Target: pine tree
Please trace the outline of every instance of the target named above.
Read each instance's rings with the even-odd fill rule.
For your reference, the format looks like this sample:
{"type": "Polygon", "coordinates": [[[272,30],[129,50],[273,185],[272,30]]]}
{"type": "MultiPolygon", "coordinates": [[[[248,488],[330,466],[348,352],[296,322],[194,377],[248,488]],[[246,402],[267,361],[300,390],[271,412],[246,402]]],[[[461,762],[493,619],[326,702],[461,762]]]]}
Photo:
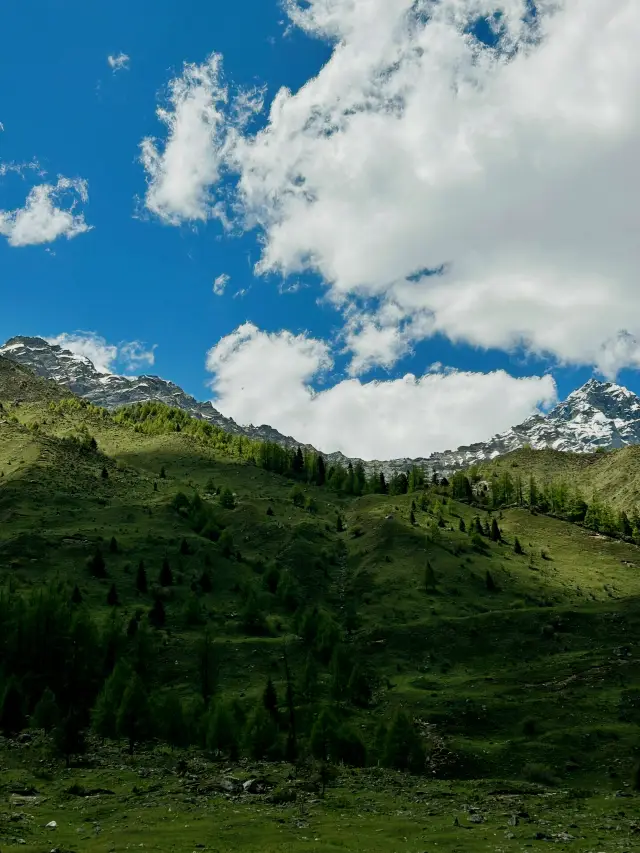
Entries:
{"type": "Polygon", "coordinates": [[[166,479],[166,471],[164,466],[162,466],[159,475],[160,479],[166,479]]]}
{"type": "Polygon", "coordinates": [[[425,591],[427,592],[435,590],[437,584],[435,573],[431,564],[428,560],[425,569],[425,591]]]}
{"type": "Polygon", "coordinates": [[[341,515],[339,514],[337,515],[336,526],[336,531],[339,533],[343,532],[345,528],[344,527],[344,523],[341,515]]]}
{"type": "Polygon", "coordinates": [[[297,733],[295,706],[295,700],[293,682],[288,657],[286,644],[283,650],[283,661],[285,670],[286,688],[287,726],[287,735],[284,759],[291,762],[296,760],[298,754],[297,733]]]}
{"type": "Polygon", "coordinates": [[[200,692],[206,708],[217,687],[219,674],[219,657],[217,653],[212,633],[208,625],[197,645],[196,650],[197,668],[199,680],[200,692]]]}
{"type": "Polygon", "coordinates": [[[262,699],[264,707],[274,720],[277,722],[278,718],[278,699],[276,690],[271,677],[269,677],[262,695],[262,699]]]}
{"type": "Polygon", "coordinates": [[[107,595],[107,605],[113,607],[118,606],[120,602],[119,603],[119,599],[115,583],[112,583],[107,595]]]}
{"type": "Polygon", "coordinates": [[[9,681],[4,691],[0,705],[0,729],[6,737],[11,736],[20,732],[26,726],[25,703],[25,698],[21,689],[17,681],[12,678],[9,681]]]}
{"type": "Polygon", "coordinates": [[[149,739],[151,732],[151,717],[148,696],[143,683],[138,675],[134,673],[125,689],[116,719],[116,729],[118,736],[126,738],[129,744],[129,753],[133,754],[136,743],[149,739]]]}
{"type": "Polygon", "coordinates": [[[109,475],[108,471],[106,467],[107,466],[103,466],[101,473],[101,474],[102,479],[108,479],[109,475]]]}
{"type": "Polygon", "coordinates": [[[324,460],[322,455],[318,454],[317,458],[316,475],[316,482],[318,486],[324,486],[326,481],[326,468],[324,460]]]}
{"type": "Polygon", "coordinates": [[[491,524],[490,537],[492,541],[496,542],[500,542],[502,539],[501,532],[499,528],[498,523],[494,517],[491,524]]]}
{"type": "Polygon", "coordinates": [[[206,740],[207,747],[211,752],[224,754],[231,761],[235,761],[239,758],[240,735],[238,722],[235,715],[233,706],[226,702],[218,701],[209,714],[207,727],[206,740]]]}
{"type": "Polygon", "coordinates": [[[279,740],[277,727],[273,719],[264,706],[261,699],[255,707],[247,722],[245,733],[245,745],[251,757],[256,760],[277,758],[279,753],[279,740]]]}
{"type": "Polygon", "coordinates": [[[415,514],[413,509],[411,509],[409,518],[411,526],[416,524],[416,519],[415,514]]]}
{"type": "Polygon", "coordinates": [[[118,543],[114,535],[111,539],[110,542],[109,549],[111,553],[118,553],[119,548],[118,547],[118,543]]]}
{"type": "Polygon", "coordinates": [[[317,697],[318,691],[318,667],[314,655],[310,652],[307,657],[306,663],[299,686],[299,694],[307,703],[312,704],[317,697]]]}
{"type": "Polygon", "coordinates": [[[159,576],[159,580],[160,586],[164,587],[168,587],[173,585],[173,576],[169,561],[166,555],[163,560],[161,571],[159,576]]]}
{"type": "Polygon", "coordinates": [[[104,738],[115,738],[117,734],[116,721],[119,708],[126,688],[131,678],[133,671],[128,662],[121,660],[116,665],[104,684],[99,694],[91,714],[91,722],[92,728],[96,734],[104,738]]]}
{"type": "Polygon", "coordinates": [[[160,598],[156,596],[148,617],[151,624],[157,629],[164,627],[166,620],[166,615],[164,606],[160,598]]]}
{"type": "Polygon", "coordinates": [[[153,716],[162,739],[172,747],[182,748],[187,746],[189,741],[189,734],[183,706],[179,696],[175,690],[170,690],[154,702],[150,702],[154,712],[153,716]]]}
{"type": "Polygon", "coordinates": [[[266,514],[268,516],[274,516],[274,511],[272,507],[270,506],[267,507],[266,514]]]}
{"type": "Polygon", "coordinates": [[[515,536],[514,545],[514,550],[515,554],[519,555],[523,555],[524,553],[522,546],[518,538],[516,537],[515,536]]]}
{"type": "Polygon", "coordinates": [[[459,531],[463,533],[467,532],[466,531],[466,527],[464,519],[461,517],[459,521],[459,531]]]}
{"type": "Polygon", "coordinates": [[[97,547],[94,556],[89,561],[89,567],[93,576],[99,579],[103,579],[107,576],[106,565],[100,549],[101,548],[97,547]]]}
{"type": "Polygon", "coordinates": [[[496,586],[493,578],[489,570],[487,570],[485,578],[486,587],[488,591],[492,592],[496,590],[496,586]]]}
{"type": "Polygon", "coordinates": [[[183,556],[187,556],[191,553],[189,545],[185,537],[183,537],[181,542],[180,549],[180,554],[183,556]]]}
{"type": "Polygon", "coordinates": [[[148,590],[148,584],[145,566],[142,558],[139,562],[137,571],[136,580],[136,586],[137,590],[141,593],[146,594],[148,590]]]}
{"type": "Polygon", "coordinates": [[[229,487],[225,487],[220,496],[220,503],[223,508],[231,510],[235,508],[236,504],[235,498],[233,493],[229,487]]]}
{"type": "Polygon", "coordinates": [[[332,695],[337,702],[343,700],[347,697],[349,680],[353,667],[350,650],[343,644],[339,642],[335,647],[332,655],[330,664],[331,682],[331,689],[332,695]]]}
{"type": "Polygon", "coordinates": [[[47,687],[38,702],[31,717],[32,724],[37,728],[44,730],[47,735],[60,723],[60,711],[54,693],[47,687]]]}
{"type": "Polygon", "coordinates": [[[71,598],[71,602],[75,605],[78,605],[82,603],[83,598],[78,586],[77,587],[77,583],[74,587],[71,598]]]}
{"type": "Polygon", "coordinates": [[[418,773],[424,772],[425,752],[421,739],[408,715],[402,710],[397,710],[387,730],[383,748],[383,764],[388,767],[418,773]]]}
{"type": "Polygon", "coordinates": [[[53,740],[55,748],[59,755],[64,756],[66,767],[70,767],[72,756],[83,754],[86,750],[86,741],[83,722],[81,715],[77,710],[72,709],[64,716],[53,730],[53,740]]]}

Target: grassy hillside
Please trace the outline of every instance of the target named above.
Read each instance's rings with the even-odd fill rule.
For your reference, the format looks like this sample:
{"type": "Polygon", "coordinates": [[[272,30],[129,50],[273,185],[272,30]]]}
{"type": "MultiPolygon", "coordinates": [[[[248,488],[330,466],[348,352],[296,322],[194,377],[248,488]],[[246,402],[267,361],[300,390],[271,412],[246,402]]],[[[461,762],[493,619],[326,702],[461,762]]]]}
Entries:
{"type": "Polygon", "coordinates": [[[519,471],[527,475],[533,473],[540,482],[564,481],[581,489],[587,499],[591,499],[594,492],[617,509],[623,509],[629,512],[640,503],[640,445],[602,453],[578,454],[549,450],[532,450],[522,449],[498,458],[480,468],[482,475],[488,478],[507,469],[512,475],[519,471]]]}
{"type": "MultiPolygon", "coordinates": [[[[617,541],[518,507],[493,514],[451,499],[449,488],[429,487],[400,495],[366,494],[358,497],[271,472],[249,462],[234,444],[206,435],[182,419],[176,427],[157,417],[144,423],[120,418],[72,399],[61,404],[53,388],[23,372],[0,374],[0,646],[5,664],[0,691],[5,698],[18,683],[26,726],[43,718],[36,704],[47,687],[55,693],[61,714],[87,705],[80,727],[93,727],[84,757],[53,729],[53,739],[36,734],[22,746],[7,727],[0,749],[4,790],[12,813],[0,814],[0,840],[23,838],[34,852],[56,834],[56,846],[106,851],[132,842],[165,850],[204,844],[218,850],[521,850],[540,833],[549,837],[564,832],[581,841],[577,849],[631,849],[631,816],[638,796],[631,793],[640,722],[640,552],[632,542],[617,541]],[[88,705],[109,709],[104,683],[116,691],[115,674],[125,670],[144,691],[132,755],[128,754],[126,714],[111,719],[116,737],[105,737],[88,705]],[[266,794],[246,794],[224,777],[266,777],[266,794]],[[495,517],[502,541],[471,534],[477,513],[483,523],[495,517]],[[636,797],[613,808],[612,792],[636,797]],[[296,761],[287,763],[295,721],[296,761]],[[270,679],[277,698],[276,708],[264,693],[270,679]],[[114,792],[81,797],[81,788],[114,792]],[[307,507],[294,505],[297,486],[307,507]],[[58,820],[58,830],[44,830],[48,820],[58,820]],[[147,589],[139,588],[141,560],[147,589]]],[[[556,455],[523,453],[492,463],[496,468],[516,462],[523,472],[557,466],[556,455]]],[[[627,451],[566,465],[613,472],[616,457],[627,451]]]]}

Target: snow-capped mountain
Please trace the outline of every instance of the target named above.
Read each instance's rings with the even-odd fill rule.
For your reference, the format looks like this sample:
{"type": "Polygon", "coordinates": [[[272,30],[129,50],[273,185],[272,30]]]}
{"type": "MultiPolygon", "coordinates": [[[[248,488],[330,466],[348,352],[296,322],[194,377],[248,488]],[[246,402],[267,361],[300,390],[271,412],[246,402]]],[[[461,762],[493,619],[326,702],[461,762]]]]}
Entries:
{"type": "MultiPolygon", "coordinates": [[[[590,380],[547,414],[535,414],[522,423],[486,441],[438,453],[420,459],[368,460],[350,459],[339,452],[324,454],[329,462],[362,462],[366,471],[381,470],[387,475],[408,470],[415,465],[429,472],[448,473],[480,463],[528,445],[535,449],[551,448],[571,452],[591,452],[599,447],[610,449],[640,443],[640,398],[625,388],[614,383],[590,380]]],[[[54,380],[92,403],[111,409],[132,403],[156,400],[185,410],[195,416],[212,422],[226,431],[256,439],[273,441],[289,447],[311,447],[268,426],[241,426],[215,409],[210,402],[200,402],[173,383],[154,376],[125,377],[99,372],[88,358],[73,353],[37,337],[14,337],[0,348],[0,355],[29,368],[42,377],[54,380]]]]}
{"type": "Polygon", "coordinates": [[[292,438],[281,434],[268,426],[239,426],[233,419],[225,417],[209,402],[200,402],[172,382],[150,375],[131,377],[99,372],[88,358],[36,337],[14,337],[0,347],[0,355],[31,369],[41,377],[53,380],[94,404],[110,409],[115,409],[124,405],[154,400],[185,410],[195,416],[209,421],[230,433],[244,435],[253,439],[268,440],[296,448],[299,443],[292,438]]]}

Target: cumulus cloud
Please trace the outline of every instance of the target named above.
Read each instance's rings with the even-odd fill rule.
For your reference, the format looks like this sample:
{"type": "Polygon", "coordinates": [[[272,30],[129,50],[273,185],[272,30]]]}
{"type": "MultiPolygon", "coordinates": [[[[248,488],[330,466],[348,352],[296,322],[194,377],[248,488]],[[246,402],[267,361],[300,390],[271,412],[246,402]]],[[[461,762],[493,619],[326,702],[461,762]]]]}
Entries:
{"type": "Polygon", "coordinates": [[[122,342],[116,345],[108,343],[105,338],[94,332],[79,331],[72,333],[64,333],[45,339],[50,343],[61,347],[92,362],[96,369],[102,373],[113,373],[116,366],[120,365],[127,371],[136,370],[144,366],[154,365],[156,344],[150,348],[138,341],[128,342],[122,342]]]}
{"type": "Polygon", "coordinates": [[[121,53],[114,55],[108,55],[107,62],[113,73],[123,70],[128,70],[130,66],[130,57],[126,54],[121,52],[121,53]]]}
{"type": "Polygon", "coordinates": [[[145,201],[147,209],[168,224],[176,225],[189,221],[203,221],[215,217],[225,219],[222,203],[216,201],[212,188],[218,181],[233,137],[232,128],[241,128],[261,105],[260,93],[241,92],[232,102],[221,78],[221,55],[213,54],[202,64],[185,63],[182,75],[173,79],[168,86],[168,105],[157,107],[157,118],[167,127],[167,138],[162,145],[158,140],[148,137],[141,142],[141,161],[147,174],[148,185],[145,201]]]}
{"type": "Polygon", "coordinates": [[[223,296],[226,287],[230,280],[230,275],[224,273],[215,278],[213,285],[213,293],[218,296],[223,296]]]}
{"type": "Polygon", "coordinates": [[[61,237],[71,239],[92,229],[85,221],[84,214],[74,212],[79,202],[86,203],[88,199],[87,182],[79,179],[73,180],[60,176],[55,185],[46,183],[33,187],[27,197],[24,207],[10,211],[0,211],[0,233],[7,238],[9,245],[17,247],[50,243],[61,237]]]}
{"type": "Polygon", "coordinates": [[[382,382],[364,382],[354,377],[315,392],[310,384],[327,376],[333,365],[330,349],[325,342],[289,332],[267,333],[247,322],[219,341],[207,354],[207,369],[213,373],[211,386],[216,395],[215,406],[239,423],[268,424],[326,452],[340,450],[347,455],[373,459],[422,456],[486,438],[520,422],[536,411],[538,406],[556,402],[555,382],[551,376],[515,378],[502,371],[484,374],[442,369],[438,364],[420,378],[410,374],[398,379],[382,382]]]}
{"type": "Polygon", "coordinates": [[[213,73],[194,69],[174,89],[174,112],[161,115],[171,130],[164,154],[147,151],[152,178],[150,201],[167,219],[204,218],[219,176],[233,170],[244,225],[261,229],[263,251],[257,272],[320,273],[336,305],[360,304],[361,323],[346,330],[354,351],[353,374],[400,356],[414,341],[436,333],[477,346],[510,349],[520,346],[563,363],[594,364],[609,377],[626,364],[637,364],[640,347],[640,290],[635,286],[640,255],[637,227],[640,57],[640,7],[635,0],[538,0],[533,16],[530,0],[287,0],[285,7],[293,25],[333,43],[333,54],[318,74],[296,92],[279,91],[258,133],[242,133],[213,108],[218,92],[219,57],[213,73]],[[483,17],[496,43],[478,37],[477,22],[483,17]],[[194,117],[192,133],[182,133],[183,112],[194,117]],[[169,163],[175,145],[179,167],[169,163]],[[186,181],[169,178],[185,172],[186,181]],[[367,309],[370,299],[380,310],[367,309]]]}

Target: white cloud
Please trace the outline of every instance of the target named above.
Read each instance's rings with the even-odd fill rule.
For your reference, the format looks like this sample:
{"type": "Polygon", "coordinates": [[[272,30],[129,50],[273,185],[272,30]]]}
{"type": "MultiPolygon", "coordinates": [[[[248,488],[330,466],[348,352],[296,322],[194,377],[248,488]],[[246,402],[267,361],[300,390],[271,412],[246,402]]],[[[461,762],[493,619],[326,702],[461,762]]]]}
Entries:
{"type": "Polygon", "coordinates": [[[114,73],[116,73],[121,70],[128,70],[130,66],[130,57],[122,52],[116,55],[108,55],[107,59],[107,63],[114,73]]]}
{"type": "Polygon", "coordinates": [[[109,344],[105,338],[94,332],[79,331],[72,333],[63,333],[53,337],[45,338],[49,343],[59,346],[91,361],[97,370],[102,373],[113,373],[116,365],[120,365],[128,371],[138,369],[143,366],[150,366],[154,364],[155,358],[154,352],[157,345],[148,348],[139,341],[127,342],[122,342],[117,345],[109,344]]]}
{"type": "MultiPolygon", "coordinates": [[[[363,314],[360,332],[349,328],[356,372],[401,354],[414,341],[436,333],[482,347],[525,348],[563,362],[594,364],[609,376],[626,364],[636,364],[640,331],[640,290],[636,285],[640,248],[637,232],[637,202],[640,186],[637,152],[640,142],[640,6],[636,0],[538,0],[536,18],[528,16],[529,0],[286,0],[286,8],[293,25],[334,42],[333,54],[318,74],[295,93],[282,89],[274,99],[262,131],[242,134],[215,111],[214,133],[179,134],[183,110],[199,92],[210,110],[218,82],[219,63],[209,85],[196,80],[178,87],[165,155],[155,161],[160,208],[166,219],[205,218],[216,179],[234,169],[245,225],[263,231],[263,252],[258,272],[320,273],[337,305],[374,298],[384,313],[363,314]],[[200,142],[200,158],[178,156],[179,163],[204,164],[192,180],[165,181],[165,174],[181,175],[181,168],[167,168],[166,153],[185,135],[200,142]],[[499,12],[500,49],[489,49],[470,34],[469,24],[499,12]],[[442,275],[420,278],[412,273],[445,265],[442,275]]],[[[198,108],[194,125],[209,130],[206,108],[198,108]]]]}
{"type": "Polygon", "coordinates": [[[412,375],[389,381],[364,383],[357,379],[347,379],[319,392],[312,391],[311,382],[322,378],[333,365],[328,344],[304,335],[296,336],[287,331],[268,334],[248,322],[218,342],[207,354],[207,369],[215,375],[210,385],[216,394],[215,406],[240,423],[266,424],[328,452],[340,450],[347,455],[373,459],[425,456],[434,451],[449,449],[490,436],[520,422],[535,411],[538,405],[556,402],[556,388],[552,376],[515,378],[502,371],[484,374],[443,370],[438,365],[419,379],[412,375]]]}
{"type": "Polygon", "coordinates": [[[215,295],[220,296],[224,294],[226,287],[230,280],[230,275],[223,273],[217,277],[214,281],[213,286],[213,291],[215,295]]]}
{"type": "Polygon", "coordinates": [[[167,128],[167,138],[163,146],[149,136],[141,142],[141,161],[147,173],[148,185],[145,201],[147,209],[168,224],[176,225],[189,221],[205,221],[213,217],[225,218],[222,205],[215,200],[212,189],[219,179],[221,169],[226,159],[231,127],[241,127],[261,104],[259,93],[242,93],[229,105],[228,92],[221,79],[221,56],[213,53],[204,64],[199,65],[185,63],[182,75],[173,79],[169,85],[168,105],[159,107],[156,112],[158,118],[167,128]],[[226,115],[222,108],[225,104],[230,106],[226,115]]]}
{"type": "Polygon", "coordinates": [[[87,181],[59,177],[56,184],[43,184],[33,187],[27,197],[24,207],[11,211],[0,211],[0,233],[6,237],[10,246],[19,247],[53,242],[60,237],[71,239],[92,229],[85,221],[83,213],[74,213],[78,202],[88,202],[87,181]]]}

